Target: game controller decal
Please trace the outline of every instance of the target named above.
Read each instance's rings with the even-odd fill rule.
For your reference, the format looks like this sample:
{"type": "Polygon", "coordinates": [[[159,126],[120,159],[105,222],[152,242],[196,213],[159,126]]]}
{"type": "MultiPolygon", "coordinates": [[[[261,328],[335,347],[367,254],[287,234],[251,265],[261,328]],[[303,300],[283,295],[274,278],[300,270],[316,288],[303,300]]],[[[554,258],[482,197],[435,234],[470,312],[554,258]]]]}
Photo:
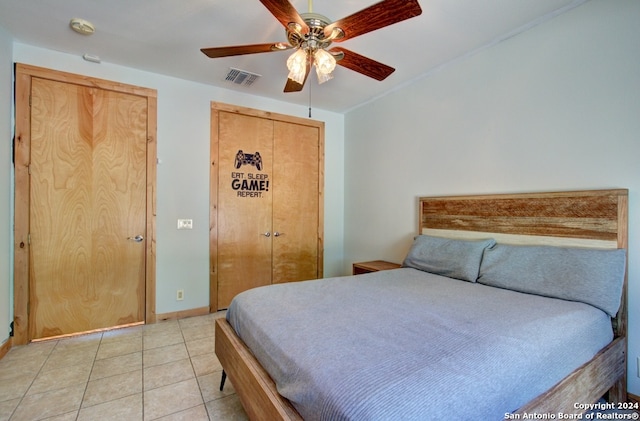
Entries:
{"type": "MultiPolygon", "coordinates": [[[[231,172],[231,186],[233,190],[237,191],[237,197],[262,197],[263,192],[269,192],[269,182],[267,174],[247,172],[231,172]]],[[[239,169],[243,166],[247,165],[255,167],[260,172],[263,166],[261,157],[259,151],[252,154],[245,153],[240,149],[236,155],[234,165],[235,169],[239,169]]]]}
{"type": "Polygon", "coordinates": [[[258,151],[254,154],[246,154],[241,150],[239,150],[236,155],[235,162],[235,168],[238,169],[244,165],[251,165],[256,167],[259,172],[262,168],[262,159],[258,151]]]}

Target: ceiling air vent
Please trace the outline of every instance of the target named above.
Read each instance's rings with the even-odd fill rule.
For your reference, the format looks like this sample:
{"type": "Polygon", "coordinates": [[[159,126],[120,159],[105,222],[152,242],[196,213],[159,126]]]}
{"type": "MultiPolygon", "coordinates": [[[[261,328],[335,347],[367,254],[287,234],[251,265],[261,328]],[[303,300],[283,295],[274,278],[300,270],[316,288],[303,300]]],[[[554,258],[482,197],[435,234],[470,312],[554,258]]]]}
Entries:
{"type": "Polygon", "coordinates": [[[250,86],[261,77],[261,75],[238,69],[231,68],[225,78],[226,81],[231,82],[238,85],[250,86]]]}

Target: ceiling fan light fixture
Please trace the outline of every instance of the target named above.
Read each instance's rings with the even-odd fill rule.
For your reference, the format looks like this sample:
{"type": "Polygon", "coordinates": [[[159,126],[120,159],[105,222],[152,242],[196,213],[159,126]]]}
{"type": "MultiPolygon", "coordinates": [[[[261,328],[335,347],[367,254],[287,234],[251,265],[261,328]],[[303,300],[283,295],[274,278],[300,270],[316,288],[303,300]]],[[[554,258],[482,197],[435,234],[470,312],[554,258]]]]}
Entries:
{"type": "Polygon", "coordinates": [[[330,73],[322,73],[321,69],[320,68],[316,66],[316,73],[319,85],[320,84],[322,84],[332,79],[334,74],[330,73]]]}
{"type": "Polygon", "coordinates": [[[330,74],[335,69],[336,65],[336,61],[334,57],[324,49],[317,49],[314,55],[314,63],[319,72],[323,74],[330,74]]]}
{"type": "Polygon", "coordinates": [[[303,84],[306,75],[307,63],[307,55],[306,51],[302,49],[297,49],[287,60],[287,67],[290,72],[288,78],[300,84],[303,84]]]}

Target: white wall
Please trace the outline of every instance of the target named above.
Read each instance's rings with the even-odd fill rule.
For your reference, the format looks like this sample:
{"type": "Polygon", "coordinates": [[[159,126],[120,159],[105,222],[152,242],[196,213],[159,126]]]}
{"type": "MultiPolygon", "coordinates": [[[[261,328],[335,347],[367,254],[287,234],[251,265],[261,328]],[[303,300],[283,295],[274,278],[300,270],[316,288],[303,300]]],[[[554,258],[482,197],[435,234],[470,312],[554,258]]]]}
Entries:
{"type": "Polygon", "coordinates": [[[636,359],[640,354],[640,182],[640,62],[640,0],[593,0],[563,15],[448,67],[403,89],[348,113],[345,119],[345,265],[358,260],[383,259],[401,262],[417,229],[417,196],[610,188],[629,188],[629,391],[640,396],[640,380],[637,376],[636,359]]]}
{"type": "MultiPolygon", "coordinates": [[[[279,113],[304,117],[308,116],[308,108],[289,104],[156,74],[104,63],[100,64],[88,63],[78,57],[15,42],[13,49],[13,60],[17,62],[101,78],[154,89],[158,91],[158,157],[161,161],[157,173],[157,261],[156,310],[160,314],[209,306],[209,181],[210,101],[217,101],[279,113]],[[192,218],[195,226],[192,231],[175,229],[177,218],[192,218]],[[184,289],[184,301],[176,301],[176,289],[184,289]]],[[[325,185],[329,187],[325,192],[325,276],[341,275],[343,266],[343,168],[344,116],[317,109],[313,111],[313,119],[325,121],[325,185]]]]}
{"type": "MultiPolygon", "coordinates": [[[[12,173],[12,126],[11,107],[13,96],[13,66],[11,60],[0,60],[0,222],[0,344],[4,343],[9,337],[10,330],[9,326],[13,317],[12,301],[12,267],[13,263],[12,252],[13,214],[12,173]]],[[[0,57],[12,57],[12,42],[8,34],[0,26],[0,57]]]]}

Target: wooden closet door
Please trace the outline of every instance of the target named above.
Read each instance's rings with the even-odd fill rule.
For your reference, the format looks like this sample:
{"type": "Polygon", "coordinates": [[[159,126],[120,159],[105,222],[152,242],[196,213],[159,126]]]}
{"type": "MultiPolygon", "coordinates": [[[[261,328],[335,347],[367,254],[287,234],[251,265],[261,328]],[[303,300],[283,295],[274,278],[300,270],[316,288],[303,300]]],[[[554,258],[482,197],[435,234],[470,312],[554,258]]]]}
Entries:
{"type": "Polygon", "coordinates": [[[137,235],[146,236],[146,184],[147,102],[145,97],[35,78],[32,82],[30,224],[31,250],[30,305],[29,326],[31,339],[62,335],[144,321],[145,307],[145,242],[127,240],[137,235]]]}
{"type": "Polygon", "coordinates": [[[273,122],[268,119],[226,112],[219,112],[218,151],[219,166],[218,170],[217,249],[217,278],[218,308],[227,308],[234,296],[241,292],[251,288],[271,284],[272,234],[272,156],[273,122]]]}
{"type": "Polygon", "coordinates": [[[274,158],[273,180],[274,184],[273,211],[273,283],[289,282],[319,278],[318,265],[319,242],[318,234],[321,229],[319,225],[320,179],[319,168],[320,140],[318,128],[289,122],[275,121],[274,126],[274,158]]]}

